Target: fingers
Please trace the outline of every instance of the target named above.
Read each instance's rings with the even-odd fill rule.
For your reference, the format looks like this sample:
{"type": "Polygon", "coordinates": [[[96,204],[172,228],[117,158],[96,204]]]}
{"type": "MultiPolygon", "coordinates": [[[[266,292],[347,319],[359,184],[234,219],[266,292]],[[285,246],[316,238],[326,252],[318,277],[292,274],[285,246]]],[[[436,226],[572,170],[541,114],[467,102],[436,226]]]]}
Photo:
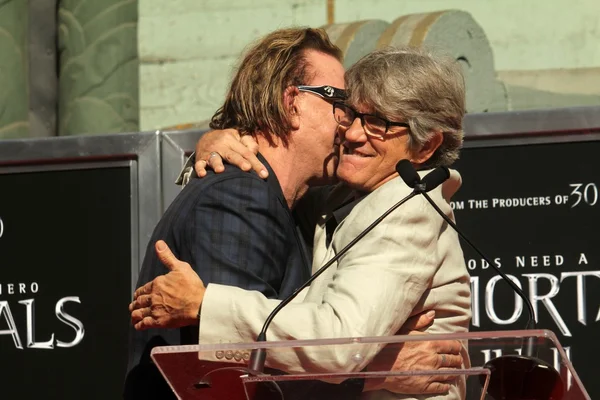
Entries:
{"type": "Polygon", "coordinates": [[[216,130],[207,132],[202,135],[196,144],[195,149],[197,159],[208,159],[211,151],[215,151],[220,153],[233,143],[240,142],[240,135],[238,131],[234,129],[225,129],[223,130],[216,130]]]}
{"type": "Polygon", "coordinates": [[[135,323],[134,328],[139,331],[153,328],[160,327],[158,320],[156,320],[150,316],[147,316],[140,320],[139,322],[135,323]]]}
{"type": "Polygon", "coordinates": [[[442,354],[447,354],[460,355],[462,348],[460,341],[456,340],[441,340],[437,341],[430,341],[431,345],[435,352],[442,354]]]}
{"type": "Polygon", "coordinates": [[[250,135],[241,136],[236,130],[227,129],[209,132],[202,136],[196,146],[196,161],[194,167],[198,176],[201,177],[205,176],[209,167],[217,173],[224,172],[224,161],[236,166],[245,171],[253,170],[263,179],[268,176],[268,172],[266,168],[257,157],[258,149],[258,144],[255,139],[250,135]]]}
{"type": "Polygon", "coordinates": [[[462,357],[459,355],[445,354],[441,354],[439,364],[441,368],[449,368],[458,369],[462,368],[463,362],[462,357]]]}
{"type": "Polygon", "coordinates": [[[163,240],[158,240],[155,245],[155,249],[158,257],[161,262],[165,267],[171,271],[181,268],[184,263],[177,259],[168,246],[163,240]]]}
{"type": "Polygon", "coordinates": [[[131,320],[134,325],[149,315],[150,311],[150,308],[146,309],[147,308],[140,308],[132,311],[131,312],[131,320]]]}
{"type": "Polygon", "coordinates": [[[140,309],[146,307],[150,307],[152,304],[152,300],[151,295],[140,295],[130,304],[129,308],[130,312],[134,310],[140,309]]]}
{"type": "Polygon", "coordinates": [[[256,156],[256,152],[252,149],[257,149],[257,145],[254,139],[250,136],[244,136],[240,142],[231,143],[228,149],[225,150],[221,153],[224,159],[229,163],[236,166],[245,171],[253,170],[262,178],[267,178],[268,173],[265,167],[256,156]],[[249,148],[248,146],[254,146],[249,148]]]}
{"type": "Polygon", "coordinates": [[[203,159],[197,159],[194,165],[194,170],[195,168],[196,174],[200,177],[205,177],[207,173],[206,166],[207,168],[207,161],[203,159]]]}
{"type": "Polygon", "coordinates": [[[240,142],[251,152],[256,155],[258,153],[259,149],[258,143],[254,137],[250,135],[246,135],[241,137],[240,142]]]}
{"type": "Polygon", "coordinates": [[[217,152],[211,152],[206,156],[198,155],[194,167],[196,174],[200,177],[205,177],[207,173],[207,168],[211,168],[214,172],[219,173],[223,172],[225,170],[222,156],[217,152]]]}
{"type": "Polygon", "coordinates": [[[460,342],[455,340],[445,340],[441,341],[435,341],[431,342],[432,349],[438,353],[437,358],[437,368],[444,368],[461,369],[463,366],[463,359],[460,353],[461,352],[462,346],[460,342]]]}
{"type": "Polygon", "coordinates": [[[411,331],[421,330],[426,328],[433,323],[435,316],[435,310],[429,310],[431,311],[424,312],[416,315],[408,319],[403,325],[400,331],[401,333],[406,334],[411,331]]]}
{"type": "MultiPolygon", "coordinates": [[[[224,171],[223,159],[222,155],[231,149],[234,145],[240,145],[240,134],[234,129],[226,129],[212,131],[205,133],[196,144],[196,157],[195,170],[199,177],[206,176],[206,168],[211,168],[214,172],[219,173],[224,171]]],[[[241,146],[245,149],[247,147],[241,146]]]]}
{"type": "Polygon", "coordinates": [[[131,305],[134,305],[134,309],[131,313],[131,321],[135,329],[140,330],[157,327],[161,327],[164,314],[159,307],[153,307],[151,297],[145,295],[140,297],[131,305]]]}
{"type": "Polygon", "coordinates": [[[212,151],[206,161],[206,165],[211,168],[214,172],[219,173],[223,172],[225,169],[222,156],[217,152],[212,151]]]}
{"type": "Polygon", "coordinates": [[[150,294],[152,291],[153,281],[147,283],[146,284],[139,288],[134,292],[134,297],[133,295],[134,300],[138,298],[140,296],[146,294],[150,294]]]}
{"type": "Polygon", "coordinates": [[[260,177],[264,179],[268,177],[268,172],[265,166],[260,161],[256,155],[258,152],[258,144],[254,138],[250,135],[242,136],[241,143],[248,149],[249,153],[245,155],[246,160],[250,163],[252,168],[260,177]]]}
{"type": "MultiPolygon", "coordinates": [[[[451,386],[449,383],[441,382],[430,382],[424,389],[423,394],[442,394],[446,393],[450,390],[451,386]]],[[[435,378],[438,379],[438,377],[435,378]]]]}
{"type": "Polygon", "coordinates": [[[458,375],[410,375],[408,376],[401,376],[387,377],[383,383],[375,381],[368,385],[366,384],[370,379],[365,380],[365,390],[385,389],[394,393],[411,394],[443,394],[448,393],[452,386],[460,376],[458,375]]]}

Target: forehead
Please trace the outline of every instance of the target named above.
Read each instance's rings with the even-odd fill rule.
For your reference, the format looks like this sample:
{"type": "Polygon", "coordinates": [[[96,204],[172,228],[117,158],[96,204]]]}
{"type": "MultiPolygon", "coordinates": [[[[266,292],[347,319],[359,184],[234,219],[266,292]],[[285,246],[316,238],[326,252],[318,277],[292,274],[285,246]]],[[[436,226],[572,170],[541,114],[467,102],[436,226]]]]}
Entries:
{"type": "Polygon", "coordinates": [[[310,66],[309,68],[312,78],[307,84],[317,86],[324,85],[328,85],[343,89],[344,87],[344,67],[336,58],[330,55],[313,50],[308,50],[306,53],[306,58],[310,66]]]}
{"type": "Polygon", "coordinates": [[[366,101],[359,102],[357,103],[352,101],[352,99],[351,98],[346,101],[347,104],[355,110],[360,113],[366,114],[379,115],[380,113],[376,110],[374,106],[365,102],[366,101]]]}

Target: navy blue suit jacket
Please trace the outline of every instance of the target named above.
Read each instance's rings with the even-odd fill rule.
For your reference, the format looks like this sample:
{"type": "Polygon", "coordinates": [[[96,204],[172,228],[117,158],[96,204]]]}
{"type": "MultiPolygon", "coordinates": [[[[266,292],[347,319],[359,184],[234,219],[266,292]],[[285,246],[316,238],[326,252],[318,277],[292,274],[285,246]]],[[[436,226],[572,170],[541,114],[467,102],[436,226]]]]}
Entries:
{"type": "MultiPolygon", "coordinates": [[[[207,286],[213,283],[225,284],[262,292],[266,297],[284,299],[310,277],[310,260],[275,175],[264,158],[259,157],[269,170],[269,177],[266,181],[251,173],[244,172],[233,166],[226,166],[225,172],[218,174],[210,173],[200,180],[195,176],[176,198],[165,213],[155,229],[148,245],[138,280],[138,287],[168,272],[155,254],[154,245],[158,239],[165,240],[177,258],[190,264],[207,286]]],[[[131,329],[128,372],[125,387],[125,399],[157,399],[174,398],[150,358],[150,349],[158,345],[198,344],[198,328],[187,327],[180,329],[153,329],[139,332],[131,329]]]]}

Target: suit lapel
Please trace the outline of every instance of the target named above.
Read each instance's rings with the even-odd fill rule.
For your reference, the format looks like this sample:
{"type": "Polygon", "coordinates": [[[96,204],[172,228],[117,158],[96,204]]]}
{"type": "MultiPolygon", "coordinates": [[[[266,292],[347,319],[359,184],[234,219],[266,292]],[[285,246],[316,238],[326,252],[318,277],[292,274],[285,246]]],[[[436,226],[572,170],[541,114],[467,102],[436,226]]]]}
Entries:
{"type": "MultiPolygon", "coordinates": [[[[354,200],[355,192],[344,184],[337,184],[332,190],[326,200],[326,204],[323,212],[319,218],[316,229],[315,228],[313,259],[313,273],[329,260],[334,255],[331,254],[332,246],[332,240],[328,240],[327,224],[331,227],[336,224],[334,220],[332,224],[333,213],[342,206],[354,200]]],[[[342,219],[337,225],[330,234],[331,238],[343,223],[342,219]]]]}

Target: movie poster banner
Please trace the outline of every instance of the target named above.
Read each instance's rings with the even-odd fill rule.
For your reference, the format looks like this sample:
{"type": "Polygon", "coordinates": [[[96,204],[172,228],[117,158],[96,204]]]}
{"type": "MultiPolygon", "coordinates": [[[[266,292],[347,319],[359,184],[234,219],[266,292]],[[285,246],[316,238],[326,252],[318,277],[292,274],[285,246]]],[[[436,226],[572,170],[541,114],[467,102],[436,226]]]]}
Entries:
{"type": "MultiPolygon", "coordinates": [[[[600,220],[600,136],[589,136],[586,141],[503,145],[467,144],[455,166],[462,174],[463,184],[452,203],[458,226],[489,258],[523,290],[530,300],[536,315],[537,327],[554,331],[592,398],[600,398],[600,388],[595,363],[600,351],[600,238],[598,233],[600,220]]],[[[525,329],[529,312],[523,302],[480,256],[462,241],[463,250],[471,278],[473,316],[471,330],[510,330],[525,329]]],[[[482,349],[480,355],[485,360],[501,355],[499,349],[482,349]]]]}
{"type": "Polygon", "coordinates": [[[131,298],[131,174],[129,166],[78,169],[63,169],[46,167],[42,170],[26,170],[0,174],[0,399],[120,399],[126,369],[129,320],[127,305],[131,298]]]}

